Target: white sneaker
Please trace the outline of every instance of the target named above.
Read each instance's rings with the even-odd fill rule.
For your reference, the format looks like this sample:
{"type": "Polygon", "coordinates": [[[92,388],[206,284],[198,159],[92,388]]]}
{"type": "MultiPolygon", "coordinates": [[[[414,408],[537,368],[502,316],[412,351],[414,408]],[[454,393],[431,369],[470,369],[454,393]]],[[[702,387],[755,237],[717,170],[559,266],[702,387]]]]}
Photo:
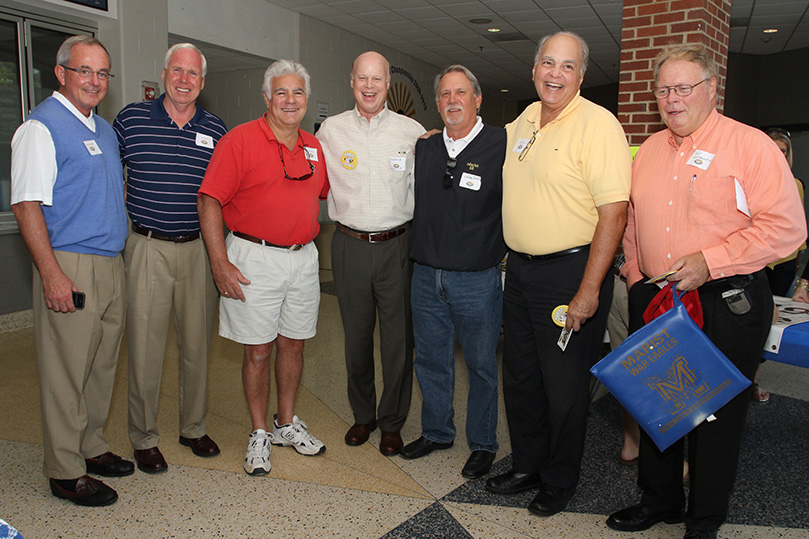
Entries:
{"type": "Polygon", "coordinates": [[[310,434],[307,425],[299,419],[296,414],[293,418],[293,422],[285,425],[279,426],[277,422],[277,413],[274,416],[274,427],[271,440],[272,445],[293,446],[301,455],[312,456],[322,454],[326,449],[325,445],[321,441],[310,434]]]}
{"type": "Polygon", "coordinates": [[[269,473],[271,469],[270,456],[271,447],[270,442],[271,436],[264,429],[257,429],[250,434],[249,441],[244,463],[244,468],[247,473],[253,475],[260,475],[269,473]]]}

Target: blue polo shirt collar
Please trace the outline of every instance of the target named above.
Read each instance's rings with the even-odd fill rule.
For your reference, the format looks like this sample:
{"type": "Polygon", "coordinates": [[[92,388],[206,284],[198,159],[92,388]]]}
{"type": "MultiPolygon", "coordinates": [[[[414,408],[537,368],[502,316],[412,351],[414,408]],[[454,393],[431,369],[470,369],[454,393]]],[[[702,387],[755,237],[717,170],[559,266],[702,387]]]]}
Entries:
{"type": "MultiPolygon", "coordinates": [[[[163,93],[155,100],[150,103],[150,115],[153,120],[158,120],[170,124],[173,122],[165,108],[164,101],[167,94],[163,93]]],[[[203,108],[199,106],[198,102],[195,104],[196,110],[194,117],[183,128],[206,123],[206,119],[203,108]]]]}

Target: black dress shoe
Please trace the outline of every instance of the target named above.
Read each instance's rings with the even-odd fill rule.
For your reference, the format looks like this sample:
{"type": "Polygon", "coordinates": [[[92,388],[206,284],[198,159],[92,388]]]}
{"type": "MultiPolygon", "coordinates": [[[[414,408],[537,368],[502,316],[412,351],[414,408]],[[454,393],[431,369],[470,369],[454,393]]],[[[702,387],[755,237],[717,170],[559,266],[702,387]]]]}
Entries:
{"type": "Polygon", "coordinates": [[[539,516],[546,517],[553,515],[561,511],[565,508],[575,492],[575,486],[567,488],[544,484],[537,495],[528,506],[528,510],[532,513],[539,516]]]}
{"type": "Polygon", "coordinates": [[[454,442],[452,441],[445,443],[431,441],[422,436],[413,442],[409,443],[401,449],[401,456],[407,459],[416,459],[427,455],[435,450],[447,449],[452,447],[454,442]]]}
{"type": "Polygon", "coordinates": [[[717,531],[706,531],[689,529],[685,534],[684,539],[717,539],[717,531]]]}
{"type": "Polygon", "coordinates": [[[212,457],[217,455],[221,452],[218,446],[207,434],[197,438],[188,438],[181,436],[179,438],[179,443],[184,446],[190,447],[195,455],[201,457],[212,457]]]}
{"type": "Polygon", "coordinates": [[[497,494],[513,494],[539,487],[543,484],[539,475],[521,473],[512,470],[504,474],[487,479],[486,484],[486,489],[497,494]]]}
{"type": "Polygon", "coordinates": [[[68,490],[62,486],[54,479],[49,480],[50,488],[53,495],[59,498],[66,499],[78,505],[95,507],[108,505],[114,503],[118,498],[117,492],[102,482],[86,475],[79,477],[76,483],[76,487],[74,491],[68,490]]]}
{"type": "Polygon", "coordinates": [[[607,526],[615,530],[622,531],[640,531],[645,530],[660,522],[671,524],[683,522],[683,515],[682,511],[655,511],[643,504],[639,504],[616,512],[610,515],[606,522],[607,526]]]}
{"type": "Polygon", "coordinates": [[[107,452],[94,458],[85,459],[87,473],[110,477],[119,477],[131,475],[134,471],[134,464],[111,452],[107,452]]]}
{"type": "Polygon", "coordinates": [[[483,450],[477,450],[472,452],[461,472],[461,474],[464,478],[471,479],[479,478],[488,473],[495,458],[495,453],[483,450]]]}
{"type": "Polygon", "coordinates": [[[152,474],[167,471],[167,464],[163,456],[158,447],[154,447],[144,450],[134,450],[135,458],[136,459],[138,468],[143,472],[152,474]]]}
{"type": "Polygon", "coordinates": [[[347,432],[344,438],[346,444],[350,446],[358,446],[363,444],[368,441],[369,435],[372,432],[377,428],[377,422],[374,420],[367,424],[355,423],[347,432]]]}

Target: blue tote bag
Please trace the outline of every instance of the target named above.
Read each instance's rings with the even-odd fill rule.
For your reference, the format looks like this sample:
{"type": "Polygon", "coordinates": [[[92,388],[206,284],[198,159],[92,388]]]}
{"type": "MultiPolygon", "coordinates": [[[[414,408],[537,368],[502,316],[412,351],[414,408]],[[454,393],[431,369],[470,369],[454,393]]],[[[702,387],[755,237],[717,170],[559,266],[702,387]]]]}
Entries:
{"type": "Polygon", "coordinates": [[[681,438],[737,395],[751,384],[720,350],[710,340],[691,318],[681,300],[675,286],[673,290],[673,308],[632,334],[617,348],[591,368],[591,372],[615,397],[632,416],[662,451],[681,438]]]}

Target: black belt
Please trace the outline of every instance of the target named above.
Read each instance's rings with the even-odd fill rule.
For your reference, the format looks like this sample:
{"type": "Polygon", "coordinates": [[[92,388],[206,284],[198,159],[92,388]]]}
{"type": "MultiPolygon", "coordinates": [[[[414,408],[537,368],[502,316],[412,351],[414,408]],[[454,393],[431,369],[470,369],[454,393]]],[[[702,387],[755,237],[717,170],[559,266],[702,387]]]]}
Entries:
{"type": "Polygon", "coordinates": [[[410,229],[411,222],[407,222],[400,226],[392,229],[376,232],[366,232],[353,229],[345,226],[338,222],[336,226],[339,231],[353,238],[372,243],[384,242],[397,237],[403,234],[410,229]]]}
{"type": "Polygon", "coordinates": [[[294,251],[300,250],[307,244],[302,244],[286,245],[288,246],[274,244],[265,240],[240,232],[231,231],[233,235],[242,239],[265,246],[272,247],[294,251]]]}
{"type": "Polygon", "coordinates": [[[557,252],[541,255],[533,255],[514,251],[515,254],[525,261],[548,260],[570,255],[582,251],[589,250],[590,244],[580,246],[557,252]]]}
{"type": "Polygon", "coordinates": [[[705,282],[699,289],[710,290],[721,287],[740,288],[744,288],[750,284],[755,279],[765,278],[766,274],[764,268],[758,271],[750,274],[739,274],[705,282]]]}
{"type": "Polygon", "coordinates": [[[146,237],[158,240],[176,243],[183,243],[193,241],[199,238],[200,234],[199,232],[191,234],[173,236],[160,233],[140,226],[132,222],[132,231],[140,235],[146,236],[146,237]]]}

